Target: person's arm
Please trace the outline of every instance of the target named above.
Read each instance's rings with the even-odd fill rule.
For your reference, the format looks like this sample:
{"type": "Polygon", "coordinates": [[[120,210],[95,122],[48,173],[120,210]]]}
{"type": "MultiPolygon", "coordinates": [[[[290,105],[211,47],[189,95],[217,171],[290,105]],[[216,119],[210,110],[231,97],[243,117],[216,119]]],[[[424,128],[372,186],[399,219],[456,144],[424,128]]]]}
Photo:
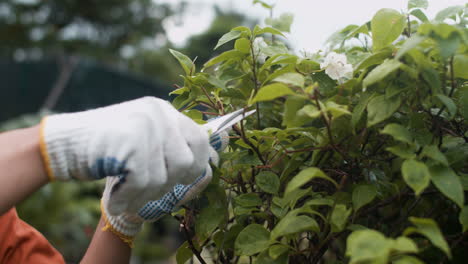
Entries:
{"type": "Polygon", "coordinates": [[[128,244],[124,242],[113,233],[108,231],[102,231],[105,225],[105,221],[102,217],[97,227],[94,235],[86,253],[81,262],[81,264],[108,263],[120,264],[129,263],[130,258],[131,254],[131,249],[128,244]]]}
{"type": "Polygon", "coordinates": [[[39,139],[39,127],[35,126],[30,128],[16,130],[0,134],[0,215],[2,215],[10,209],[33,193],[48,182],[48,178],[45,171],[43,162],[40,154],[39,139]]]}
{"type": "MultiPolygon", "coordinates": [[[[39,138],[39,126],[35,126],[30,128],[16,130],[0,134],[0,215],[4,215],[3,214],[43,186],[49,182],[40,153],[39,138]]],[[[102,219],[101,219],[91,243],[81,263],[129,263],[130,255],[131,251],[127,244],[111,232],[106,232],[102,231],[104,224],[102,219]]]]}

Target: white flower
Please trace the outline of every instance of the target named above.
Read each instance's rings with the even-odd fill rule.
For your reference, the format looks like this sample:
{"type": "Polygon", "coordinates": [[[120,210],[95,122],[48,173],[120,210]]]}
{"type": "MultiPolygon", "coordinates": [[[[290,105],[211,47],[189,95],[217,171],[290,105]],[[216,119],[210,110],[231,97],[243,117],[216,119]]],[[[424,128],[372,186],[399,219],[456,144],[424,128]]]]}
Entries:
{"type": "Polygon", "coordinates": [[[253,42],[253,49],[254,55],[259,63],[264,63],[267,57],[263,50],[268,47],[268,45],[265,41],[263,37],[257,37],[253,42]]]}
{"type": "Polygon", "coordinates": [[[347,63],[347,57],[343,54],[338,54],[334,52],[330,52],[326,57],[323,63],[320,64],[320,68],[325,69],[325,73],[331,78],[340,82],[345,78],[349,79],[352,78],[353,70],[352,65],[347,63]]]}

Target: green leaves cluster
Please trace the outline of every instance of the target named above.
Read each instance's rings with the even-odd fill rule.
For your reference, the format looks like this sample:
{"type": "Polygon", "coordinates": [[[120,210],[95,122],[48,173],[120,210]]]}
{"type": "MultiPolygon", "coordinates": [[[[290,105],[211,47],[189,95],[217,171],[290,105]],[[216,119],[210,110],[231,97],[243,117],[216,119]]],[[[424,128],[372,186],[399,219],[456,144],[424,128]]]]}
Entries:
{"type": "MultiPolygon", "coordinates": [[[[229,148],[221,157],[220,167],[215,170],[214,179],[200,200],[178,215],[184,219],[195,214],[195,235],[193,243],[204,246],[204,250],[218,263],[233,263],[251,260],[255,263],[352,263],[423,263],[428,260],[463,259],[463,234],[468,228],[468,213],[465,196],[468,186],[468,86],[466,68],[468,64],[468,32],[466,28],[466,8],[452,7],[441,11],[432,22],[423,13],[429,4],[424,0],[410,0],[407,13],[383,8],[365,25],[351,25],[333,35],[326,45],[335,52],[345,54],[354,67],[353,78],[339,83],[330,78],[320,66],[324,58],[319,53],[300,57],[287,48],[283,33],[289,31],[290,18],[286,15],[279,21],[270,21],[265,28],[236,27],[222,37],[215,48],[234,41],[234,48],[209,60],[200,72],[196,72],[192,61],[182,54],[171,51],[185,70],[183,87],[173,92],[177,97],[172,104],[201,124],[202,115],[222,115],[241,108],[257,109],[257,113],[233,128],[229,148]]],[[[268,9],[274,8],[263,1],[254,1],[268,9]]]]}

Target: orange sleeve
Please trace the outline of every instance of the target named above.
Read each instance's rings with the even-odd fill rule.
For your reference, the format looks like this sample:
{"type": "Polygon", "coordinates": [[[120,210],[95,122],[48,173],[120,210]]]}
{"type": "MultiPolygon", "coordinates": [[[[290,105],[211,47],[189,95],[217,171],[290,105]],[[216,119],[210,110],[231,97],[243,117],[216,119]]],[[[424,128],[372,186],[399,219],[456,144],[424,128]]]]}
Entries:
{"type": "Polygon", "coordinates": [[[31,263],[38,264],[64,264],[65,262],[60,253],[51,245],[49,243],[41,233],[21,220],[18,216],[14,208],[0,216],[0,263],[5,264],[31,263]]]}

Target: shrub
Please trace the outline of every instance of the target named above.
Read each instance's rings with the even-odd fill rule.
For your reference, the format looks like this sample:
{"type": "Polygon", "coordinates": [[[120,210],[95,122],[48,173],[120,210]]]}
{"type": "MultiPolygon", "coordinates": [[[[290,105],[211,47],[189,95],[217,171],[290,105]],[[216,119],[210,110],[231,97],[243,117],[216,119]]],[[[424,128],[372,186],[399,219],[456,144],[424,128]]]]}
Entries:
{"type": "Polygon", "coordinates": [[[462,262],[467,256],[468,207],[463,193],[468,190],[468,61],[467,6],[450,7],[439,12],[434,20],[429,21],[423,11],[427,6],[426,0],[410,0],[407,11],[402,13],[391,9],[382,9],[365,25],[349,25],[328,40],[328,54],[294,54],[285,43],[282,30],[288,30],[284,17],[277,20],[270,18],[269,23],[278,27],[234,28],[220,39],[217,47],[234,40],[234,48],[208,61],[200,72],[196,71],[193,61],[177,51],[171,51],[185,71],[183,86],[173,92],[177,96],[172,104],[201,124],[204,115],[218,116],[240,108],[256,108],[256,114],[233,128],[229,149],[221,155],[221,163],[202,198],[174,214],[187,234],[187,241],[178,249],[177,262],[184,263],[194,255],[202,262],[206,256],[216,263],[387,263],[421,263],[462,262]]]}

